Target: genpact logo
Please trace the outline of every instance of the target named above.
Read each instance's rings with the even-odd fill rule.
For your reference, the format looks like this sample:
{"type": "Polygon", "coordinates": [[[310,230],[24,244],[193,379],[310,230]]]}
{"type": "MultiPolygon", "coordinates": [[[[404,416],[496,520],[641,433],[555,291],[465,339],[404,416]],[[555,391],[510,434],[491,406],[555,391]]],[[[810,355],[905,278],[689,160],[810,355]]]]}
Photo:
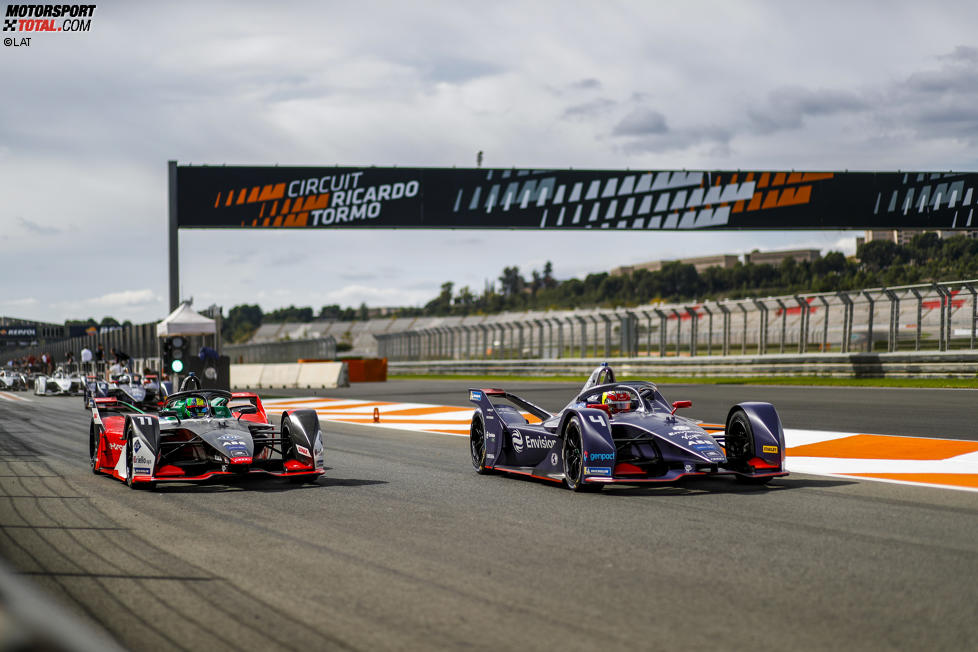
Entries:
{"type": "Polygon", "coordinates": [[[517,430],[513,430],[511,436],[511,440],[515,451],[518,453],[522,452],[524,444],[523,434],[517,430]]]}
{"type": "Polygon", "coordinates": [[[608,453],[590,453],[586,451],[584,453],[584,459],[586,462],[591,461],[609,461],[614,460],[614,454],[608,453]]]}

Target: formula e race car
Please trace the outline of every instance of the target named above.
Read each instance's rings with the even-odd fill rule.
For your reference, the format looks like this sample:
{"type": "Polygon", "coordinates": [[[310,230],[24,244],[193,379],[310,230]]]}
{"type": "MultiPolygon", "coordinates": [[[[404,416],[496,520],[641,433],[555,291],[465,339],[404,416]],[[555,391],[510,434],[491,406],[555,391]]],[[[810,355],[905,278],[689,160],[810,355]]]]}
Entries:
{"type": "Polygon", "coordinates": [[[269,421],[260,399],[256,394],[199,389],[199,385],[168,396],[158,416],[145,413],[138,408],[115,398],[95,398],[89,435],[91,466],[94,473],[103,473],[124,481],[131,488],[153,488],[157,482],[200,481],[218,476],[239,477],[250,474],[265,473],[299,482],[313,482],[324,473],[324,435],[315,411],[306,409],[284,412],[278,430],[269,421]]]}
{"type": "Polygon", "coordinates": [[[471,462],[479,474],[500,471],[560,482],[574,491],[597,489],[608,483],[636,484],[669,483],[685,477],[727,474],[746,482],[760,484],[784,475],[784,435],[780,419],[772,404],[755,402],[741,403],[730,408],[725,424],[710,426],[676,415],[677,409],[691,407],[691,401],[668,403],[653,383],[644,381],[616,382],[613,370],[606,365],[596,368],[577,396],[556,415],[502,389],[470,389],[469,400],[477,406],[470,427],[471,462]]]}
{"type": "Polygon", "coordinates": [[[125,372],[111,376],[111,381],[100,380],[95,376],[86,377],[83,400],[85,408],[93,408],[95,398],[115,398],[124,403],[128,403],[145,409],[156,410],[160,399],[160,385],[155,376],[144,378],[137,374],[125,372]]]}
{"type": "Polygon", "coordinates": [[[84,394],[84,380],[81,375],[76,372],[68,372],[59,366],[51,376],[41,375],[35,378],[34,385],[34,391],[35,395],[45,395],[49,393],[64,395],[84,394]]]}
{"type": "Polygon", "coordinates": [[[11,391],[28,390],[27,380],[24,374],[18,371],[11,369],[2,369],[0,372],[0,390],[11,391]]]}

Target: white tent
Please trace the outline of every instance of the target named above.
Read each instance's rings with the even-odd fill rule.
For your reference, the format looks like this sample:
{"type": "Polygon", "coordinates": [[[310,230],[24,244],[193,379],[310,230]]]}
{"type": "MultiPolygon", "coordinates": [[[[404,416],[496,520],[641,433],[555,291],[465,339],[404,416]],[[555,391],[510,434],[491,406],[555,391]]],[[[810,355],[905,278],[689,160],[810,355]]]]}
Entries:
{"type": "Polygon", "coordinates": [[[186,301],[159,323],[157,324],[156,331],[158,337],[205,335],[212,335],[216,333],[216,327],[215,320],[196,313],[186,301]]]}

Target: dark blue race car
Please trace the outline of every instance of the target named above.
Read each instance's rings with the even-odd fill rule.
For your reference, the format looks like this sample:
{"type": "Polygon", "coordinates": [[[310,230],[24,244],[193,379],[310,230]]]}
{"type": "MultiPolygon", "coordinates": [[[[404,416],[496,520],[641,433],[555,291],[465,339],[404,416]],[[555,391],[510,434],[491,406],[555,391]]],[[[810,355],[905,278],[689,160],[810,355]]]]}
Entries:
{"type": "Polygon", "coordinates": [[[653,383],[644,381],[616,381],[613,370],[604,364],[593,372],[579,394],[556,415],[502,389],[470,389],[468,399],[477,406],[470,428],[471,462],[479,474],[500,471],[560,482],[575,491],[599,489],[609,483],[640,484],[673,482],[683,477],[728,474],[746,482],[760,484],[784,475],[784,435],[780,419],[772,404],[755,402],[735,404],[729,411],[725,424],[709,425],[676,415],[677,409],[691,407],[691,401],[667,402],[653,383]]]}

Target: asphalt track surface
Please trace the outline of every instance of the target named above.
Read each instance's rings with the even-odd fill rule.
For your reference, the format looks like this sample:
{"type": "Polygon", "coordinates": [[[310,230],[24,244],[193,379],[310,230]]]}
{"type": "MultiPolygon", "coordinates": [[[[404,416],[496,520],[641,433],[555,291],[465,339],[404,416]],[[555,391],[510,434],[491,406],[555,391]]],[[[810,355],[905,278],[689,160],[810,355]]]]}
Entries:
{"type": "MultiPolygon", "coordinates": [[[[978,648],[978,493],[794,474],[765,488],[745,487],[723,478],[652,488],[607,488],[599,494],[574,494],[548,482],[474,474],[464,438],[329,423],[327,427],[327,475],[308,487],[263,478],[232,485],[168,485],[154,492],[132,491],[119,482],[90,473],[87,457],[87,416],[78,398],[38,398],[29,403],[0,400],[0,554],[17,570],[130,650],[403,649],[791,649],[970,650],[978,648]]],[[[786,426],[977,439],[974,393],[961,391],[683,386],[662,388],[669,400],[693,399],[692,416],[715,421],[735,401],[769,399],[778,406],[786,426]]],[[[464,405],[466,382],[393,381],[329,391],[329,396],[464,405]]],[[[547,408],[558,409],[577,386],[523,383],[506,385],[547,408]]]]}

